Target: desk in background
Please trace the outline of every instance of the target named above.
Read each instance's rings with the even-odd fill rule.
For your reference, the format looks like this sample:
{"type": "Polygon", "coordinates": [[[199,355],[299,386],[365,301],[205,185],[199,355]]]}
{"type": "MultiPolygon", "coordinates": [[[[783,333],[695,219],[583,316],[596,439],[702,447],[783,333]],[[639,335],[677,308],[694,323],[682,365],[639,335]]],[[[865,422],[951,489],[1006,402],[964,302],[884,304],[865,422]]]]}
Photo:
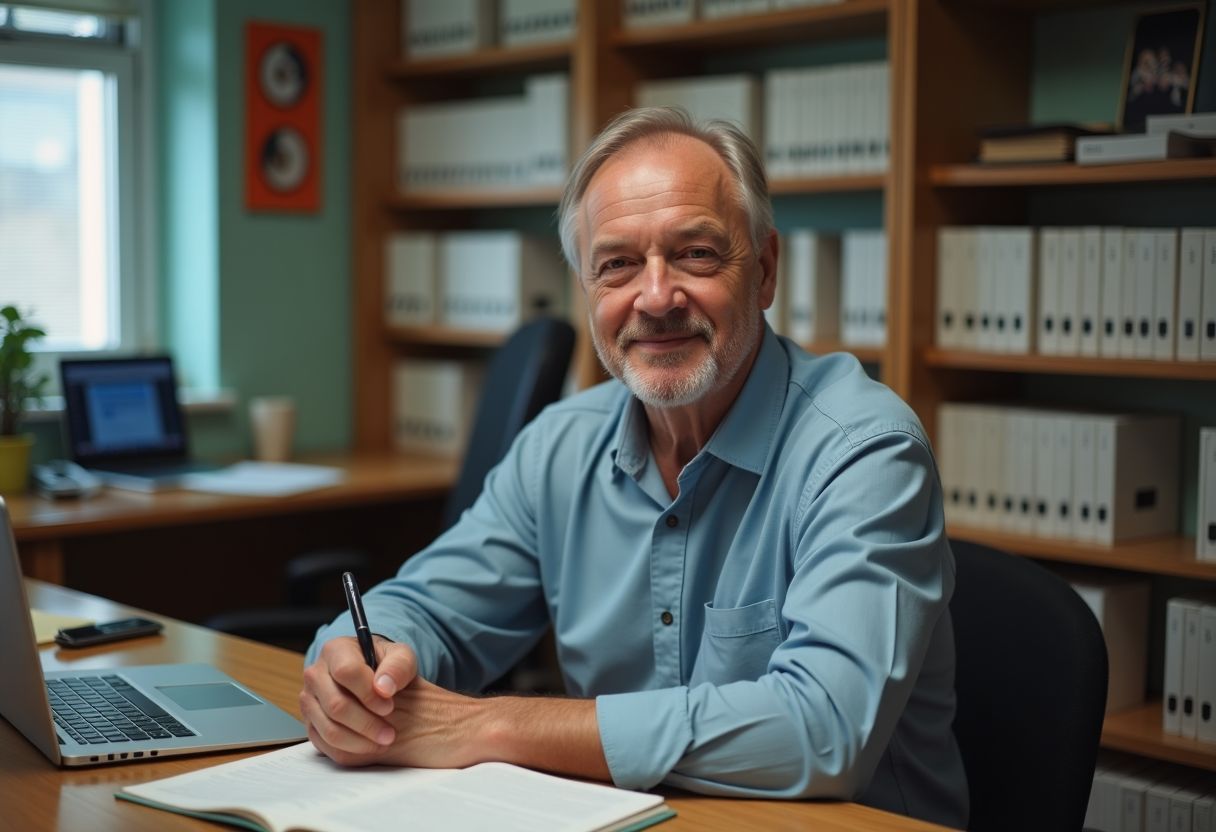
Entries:
{"type": "Polygon", "coordinates": [[[384,556],[380,578],[436,534],[440,508],[457,475],[458,461],[403,455],[364,456],[336,455],[307,458],[307,462],[340,467],[348,475],[342,484],[287,497],[235,496],[176,490],[151,494],[108,488],[92,499],[52,501],[32,494],[6,498],[25,575],[103,595],[198,621],[219,610],[276,603],[278,597],[241,597],[210,581],[239,563],[250,584],[277,593],[283,561],[305,549],[361,542],[384,556]],[[186,582],[194,595],[183,594],[181,583],[186,582]]]}
{"type": "MultiPolygon", "coordinates": [[[[35,831],[138,832],[142,830],[217,830],[229,828],[115,800],[112,793],[124,785],[144,782],[248,756],[249,752],[206,755],[78,769],[56,769],[8,723],[0,720],[0,821],[7,828],[35,831]]],[[[144,664],[197,661],[213,664],[297,717],[302,657],[297,654],[221,634],[156,615],[165,625],[164,635],[69,652],[50,645],[41,649],[42,666],[47,670],[104,668],[144,664]]],[[[940,832],[941,827],[849,803],[793,802],[719,799],[669,791],[667,800],[679,816],[654,828],[660,832],[682,832],[695,829],[710,832],[735,832],[739,830],[843,832],[847,830],[866,832],[940,832]]],[[[32,607],[104,620],[149,613],[39,581],[26,580],[32,607]]]]}

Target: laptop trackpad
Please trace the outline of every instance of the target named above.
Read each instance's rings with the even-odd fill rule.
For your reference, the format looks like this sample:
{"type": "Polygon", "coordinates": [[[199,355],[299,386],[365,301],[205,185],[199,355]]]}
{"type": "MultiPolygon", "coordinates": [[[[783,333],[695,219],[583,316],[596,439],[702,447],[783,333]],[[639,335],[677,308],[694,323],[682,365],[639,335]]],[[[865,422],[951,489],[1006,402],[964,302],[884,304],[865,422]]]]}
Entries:
{"type": "Polygon", "coordinates": [[[191,684],[157,687],[157,690],[185,709],[192,710],[218,709],[262,704],[261,702],[236,686],[227,682],[202,684],[191,684]]]}

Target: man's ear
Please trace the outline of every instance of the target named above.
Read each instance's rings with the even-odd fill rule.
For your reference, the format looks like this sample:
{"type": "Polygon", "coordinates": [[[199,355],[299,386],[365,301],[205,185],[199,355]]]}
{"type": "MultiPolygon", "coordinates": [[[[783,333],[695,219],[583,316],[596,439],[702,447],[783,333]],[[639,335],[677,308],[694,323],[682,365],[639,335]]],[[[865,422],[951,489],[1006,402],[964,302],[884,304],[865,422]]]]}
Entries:
{"type": "Polygon", "coordinates": [[[774,300],[777,288],[777,266],[779,255],[779,239],[776,230],[771,230],[760,248],[759,264],[761,271],[761,279],[759,297],[761,309],[766,310],[771,306],[774,300]]]}

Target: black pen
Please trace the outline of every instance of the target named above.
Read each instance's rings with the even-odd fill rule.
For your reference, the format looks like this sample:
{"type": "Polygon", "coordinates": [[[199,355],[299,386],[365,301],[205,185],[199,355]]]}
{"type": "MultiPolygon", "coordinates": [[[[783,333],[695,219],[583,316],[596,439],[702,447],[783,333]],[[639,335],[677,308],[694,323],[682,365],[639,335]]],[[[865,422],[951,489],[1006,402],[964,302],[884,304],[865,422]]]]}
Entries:
{"type": "Polygon", "coordinates": [[[354,623],[356,636],[358,640],[366,662],[373,671],[377,669],[378,663],[374,647],[371,631],[368,624],[362,603],[360,593],[352,573],[346,572],[341,576],[348,606],[354,623]]]}

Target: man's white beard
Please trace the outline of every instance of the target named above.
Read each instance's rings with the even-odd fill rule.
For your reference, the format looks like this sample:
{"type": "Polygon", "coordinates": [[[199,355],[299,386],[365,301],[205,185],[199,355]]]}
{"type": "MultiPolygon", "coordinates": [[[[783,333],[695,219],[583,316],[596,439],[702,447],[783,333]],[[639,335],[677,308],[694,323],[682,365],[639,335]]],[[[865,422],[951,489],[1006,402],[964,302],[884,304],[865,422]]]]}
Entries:
{"type": "MultiPolygon", "coordinates": [[[[691,404],[732,381],[760,338],[760,311],[758,307],[758,287],[754,287],[745,302],[747,314],[731,337],[716,351],[712,349],[715,328],[707,319],[699,317],[642,318],[643,323],[630,324],[621,330],[610,353],[600,339],[592,321],[590,327],[596,352],[606,369],[623,383],[644,404],[659,408],[672,408],[691,404]],[[638,337],[682,333],[704,339],[711,347],[710,352],[684,376],[675,378],[652,378],[628,354],[627,345],[638,337]]],[[[643,360],[652,368],[677,366],[686,359],[678,352],[643,360]]]]}

